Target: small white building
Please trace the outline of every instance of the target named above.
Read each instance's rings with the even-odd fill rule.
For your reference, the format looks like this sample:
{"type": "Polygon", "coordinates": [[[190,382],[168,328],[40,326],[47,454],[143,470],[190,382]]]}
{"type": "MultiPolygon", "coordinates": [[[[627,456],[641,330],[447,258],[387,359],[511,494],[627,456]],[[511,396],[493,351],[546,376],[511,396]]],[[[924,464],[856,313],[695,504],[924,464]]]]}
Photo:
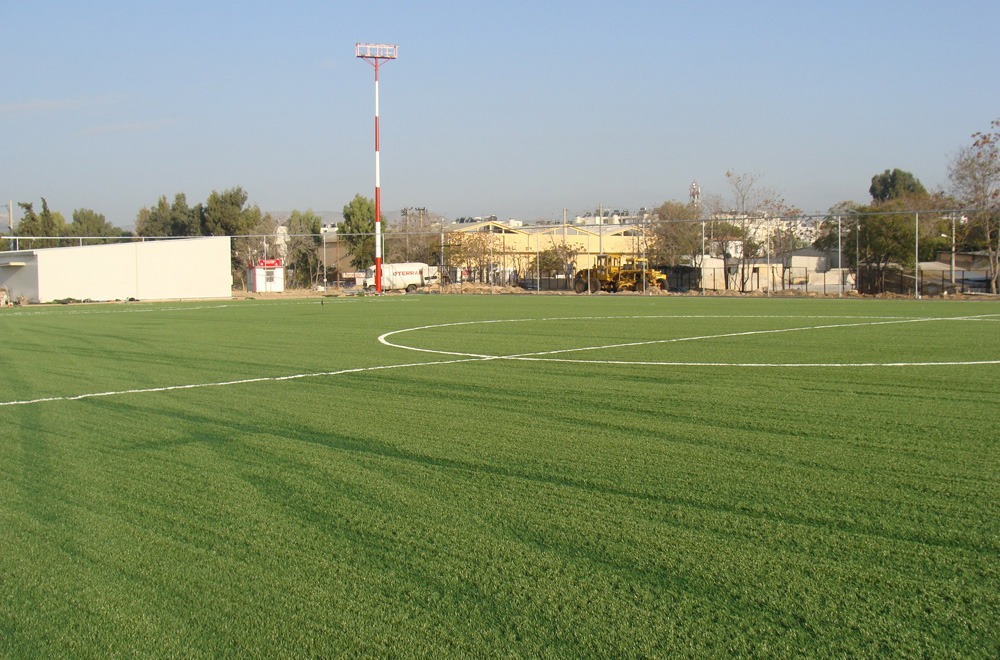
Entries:
{"type": "Polygon", "coordinates": [[[284,269],[281,259],[258,259],[256,263],[249,263],[247,271],[247,291],[256,293],[267,292],[284,292],[284,269]]]}
{"type": "Polygon", "coordinates": [[[34,303],[68,299],[102,301],[135,299],[143,300],[229,298],[232,294],[231,250],[229,237],[202,237],[185,239],[133,241],[124,243],[0,252],[0,287],[6,288],[13,299],[22,297],[34,303]]]}
{"type": "Polygon", "coordinates": [[[762,259],[753,260],[745,264],[739,259],[734,258],[725,261],[721,258],[705,256],[701,258],[700,262],[702,288],[708,290],[765,291],[780,288],[785,269],[779,260],[769,261],[762,259]]]}

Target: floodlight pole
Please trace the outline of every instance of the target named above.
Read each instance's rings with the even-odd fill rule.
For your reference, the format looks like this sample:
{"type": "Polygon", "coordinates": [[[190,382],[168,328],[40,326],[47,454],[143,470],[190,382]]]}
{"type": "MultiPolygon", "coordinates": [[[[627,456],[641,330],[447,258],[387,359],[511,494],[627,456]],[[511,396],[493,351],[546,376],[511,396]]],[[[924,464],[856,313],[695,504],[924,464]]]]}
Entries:
{"type": "Polygon", "coordinates": [[[374,225],[375,233],[375,287],[377,292],[382,292],[382,251],[380,201],[380,166],[379,101],[378,74],[381,61],[396,59],[398,54],[398,47],[394,45],[356,43],[356,57],[367,61],[373,65],[375,74],[375,217],[374,225]]]}
{"type": "Polygon", "coordinates": [[[915,287],[915,299],[920,299],[919,260],[919,212],[915,212],[915,271],[914,275],[915,287]]]}

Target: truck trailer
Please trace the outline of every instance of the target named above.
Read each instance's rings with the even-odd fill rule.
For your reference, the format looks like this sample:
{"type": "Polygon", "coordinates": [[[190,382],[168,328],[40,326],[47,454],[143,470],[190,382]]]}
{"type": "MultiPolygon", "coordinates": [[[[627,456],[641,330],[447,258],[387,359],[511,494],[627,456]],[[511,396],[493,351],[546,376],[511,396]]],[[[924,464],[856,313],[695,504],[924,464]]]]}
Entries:
{"type": "MultiPolygon", "coordinates": [[[[382,264],[382,291],[403,290],[411,294],[421,288],[439,284],[439,271],[438,267],[418,262],[382,264]]],[[[367,269],[363,282],[363,289],[373,291],[375,287],[375,268],[372,266],[367,269]]]]}

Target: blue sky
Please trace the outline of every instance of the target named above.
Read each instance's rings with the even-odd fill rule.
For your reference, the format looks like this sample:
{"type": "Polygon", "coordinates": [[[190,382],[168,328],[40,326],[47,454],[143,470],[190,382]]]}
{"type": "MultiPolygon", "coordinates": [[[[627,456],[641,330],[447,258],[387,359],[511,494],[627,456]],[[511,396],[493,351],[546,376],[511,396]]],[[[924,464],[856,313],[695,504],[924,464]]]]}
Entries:
{"type": "Polygon", "coordinates": [[[75,208],[93,208],[117,225],[130,228],[139,209],[183,191],[191,203],[204,201],[210,192],[241,185],[263,210],[338,211],[357,193],[373,196],[373,68],[353,56],[357,41],[399,44],[399,58],[380,69],[383,212],[419,205],[451,217],[492,214],[532,221],[604,207],[632,209],[685,198],[692,179],[708,194],[726,196],[725,171],[754,172],[789,203],[811,213],[845,200],[866,201],[871,175],[895,166],[912,172],[929,188],[947,185],[947,162],[972,134],[999,116],[1000,2],[494,2],[187,2],[102,1],[86,3],[0,0],[0,200],[47,202],[69,219],[75,208]]]}

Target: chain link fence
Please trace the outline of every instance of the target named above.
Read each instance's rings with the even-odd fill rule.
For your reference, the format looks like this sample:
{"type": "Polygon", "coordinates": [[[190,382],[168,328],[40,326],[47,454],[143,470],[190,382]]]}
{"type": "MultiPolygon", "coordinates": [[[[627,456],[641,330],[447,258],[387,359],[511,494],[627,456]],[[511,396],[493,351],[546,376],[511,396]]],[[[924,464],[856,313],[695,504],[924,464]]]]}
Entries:
{"type": "MultiPolygon", "coordinates": [[[[435,286],[471,284],[520,288],[533,291],[573,291],[580,272],[597,267],[598,255],[616,255],[623,261],[656,273],[647,278],[670,292],[801,293],[828,295],[851,293],[915,296],[988,293],[996,286],[998,215],[965,210],[953,210],[782,217],[724,214],[697,220],[660,221],[650,216],[617,222],[526,224],[497,222],[441,223],[415,227],[410,223],[383,223],[383,264],[422,263],[435,271],[435,286]]],[[[337,288],[347,291],[361,288],[374,256],[375,233],[351,234],[292,234],[279,230],[276,234],[231,236],[233,284],[239,290],[248,285],[247,270],[262,259],[282,261],[286,288],[337,288]]],[[[186,237],[84,236],[35,237],[0,236],[0,250],[30,250],[55,247],[77,247],[131,241],[174,240],[186,237]]]]}

